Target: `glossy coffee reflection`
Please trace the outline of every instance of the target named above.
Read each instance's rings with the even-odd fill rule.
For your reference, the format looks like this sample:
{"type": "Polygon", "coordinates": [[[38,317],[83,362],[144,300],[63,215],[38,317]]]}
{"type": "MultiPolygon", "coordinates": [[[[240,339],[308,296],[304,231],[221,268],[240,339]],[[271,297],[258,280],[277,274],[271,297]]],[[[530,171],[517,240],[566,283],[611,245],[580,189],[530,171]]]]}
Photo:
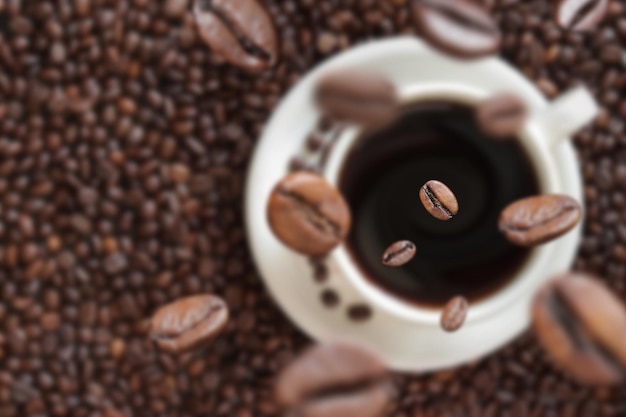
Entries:
{"type": "Polygon", "coordinates": [[[487,138],[476,125],[472,107],[440,101],[415,103],[406,107],[397,120],[383,129],[362,135],[348,155],[340,175],[339,185],[352,211],[353,225],[346,244],[349,253],[369,281],[388,293],[423,306],[440,307],[454,296],[463,295],[471,302],[491,294],[506,285],[519,271],[529,256],[531,250],[511,245],[498,231],[498,218],[502,209],[515,200],[539,193],[539,187],[531,162],[516,139],[497,141],[487,138]],[[427,212],[420,201],[420,187],[434,178],[447,185],[458,199],[459,213],[448,221],[441,221],[427,212]],[[392,241],[408,239],[419,249],[412,261],[398,268],[386,268],[380,261],[380,256],[392,241]]]}

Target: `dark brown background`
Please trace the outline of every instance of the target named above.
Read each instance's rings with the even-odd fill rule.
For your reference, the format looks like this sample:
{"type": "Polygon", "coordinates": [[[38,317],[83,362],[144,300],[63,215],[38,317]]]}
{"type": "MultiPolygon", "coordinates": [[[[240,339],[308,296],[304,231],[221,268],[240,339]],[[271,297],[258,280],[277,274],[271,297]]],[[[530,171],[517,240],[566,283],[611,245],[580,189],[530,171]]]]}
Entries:
{"type": "MultiPolygon", "coordinates": [[[[269,113],[289,86],[320,60],[357,42],[414,31],[406,0],[265,0],[283,44],[278,66],[262,74],[246,74],[220,61],[196,38],[191,13],[164,15],[162,2],[145,0],[4,1],[7,11],[0,15],[0,388],[0,416],[232,416],[275,416],[271,385],[276,372],[308,342],[272,304],[251,262],[241,218],[242,188],[249,155],[269,113]],[[145,334],[145,320],[159,306],[182,295],[212,291],[226,298],[233,316],[224,334],[209,347],[177,357],[157,352],[145,334]]],[[[601,275],[624,297],[626,276],[626,136],[622,117],[626,117],[624,58],[626,37],[626,13],[621,2],[614,0],[606,22],[589,35],[565,34],[551,22],[552,0],[501,0],[489,1],[504,33],[503,55],[527,75],[550,97],[581,80],[589,85],[605,110],[594,126],[575,138],[584,172],[587,207],[585,238],[575,267],[601,275]]],[[[581,389],[552,368],[529,334],[496,355],[454,371],[425,376],[395,376],[400,398],[390,407],[387,416],[626,416],[624,389],[581,389]]]]}

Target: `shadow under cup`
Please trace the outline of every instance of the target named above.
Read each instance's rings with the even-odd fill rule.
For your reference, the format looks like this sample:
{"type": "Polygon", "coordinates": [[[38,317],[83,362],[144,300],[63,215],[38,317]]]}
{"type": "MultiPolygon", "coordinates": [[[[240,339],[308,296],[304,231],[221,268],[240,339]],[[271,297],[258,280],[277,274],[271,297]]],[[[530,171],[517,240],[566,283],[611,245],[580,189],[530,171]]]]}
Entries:
{"type": "Polygon", "coordinates": [[[517,137],[494,139],[483,134],[474,121],[471,104],[447,98],[430,98],[407,103],[396,120],[378,131],[361,133],[346,153],[336,181],[352,209],[353,221],[351,233],[343,248],[360,273],[371,286],[393,297],[421,308],[439,308],[455,295],[463,295],[472,302],[483,301],[511,284],[532,258],[533,250],[514,246],[506,241],[498,229],[498,217],[503,208],[517,199],[541,193],[541,183],[535,164],[522,140],[517,137]],[[459,200],[459,213],[450,221],[441,221],[428,214],[419,200],[419,190],[424,183],[433,178],[449,186],[459,200]],[[389,268],[380,263],[382,254],[387,247],[398,240],[410,240],[417,246],[416,257],[403,267],[389,268]]]}

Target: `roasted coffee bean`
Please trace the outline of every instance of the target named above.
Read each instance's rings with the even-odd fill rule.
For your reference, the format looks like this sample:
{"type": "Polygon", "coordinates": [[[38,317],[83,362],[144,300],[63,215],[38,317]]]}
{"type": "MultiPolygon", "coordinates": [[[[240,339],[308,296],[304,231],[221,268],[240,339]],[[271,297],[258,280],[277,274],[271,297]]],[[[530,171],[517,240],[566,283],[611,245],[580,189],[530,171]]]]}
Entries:
{"type": "Polygon", "coordinates": [[[370,306],[366,304],[359,303],[348,306],[347,311],[347,316],[352,322],[360,323],[368,321],[372,316],[372,310],[370,306]]]}
{"type": "Polygon", "coordinates": [[[338,416],[347,417],[373,417],[380,416],[390,398],[391,388],[387,370],[384,364],[373,352],[356,344],[339,342],[317,345],[302,354],[278,376],[276,387],[276,400],[285,410],[287,416],[312,417],[338,416]]]}
{"type": "Polygon", "coordinates": [[[377,74],[355,70],[345,70],[327,73],[319,81],[314,94],[319,108],[325,116],[331,119],[369,126],[379,126],[389,121],[395,114],[398,104],[397,94],[394,85],[386,78],[377,74]]]}
{"type": "Polygon", "coordinates": [[[382,256],[382,262],[385,266],[396,267],[401,266],[407,263],[414,257],[416,252],[416,248],[414,244],[409,241],[404,240],[402,241],[398,241],[394,243],[387,248],[382,256]]]}
{"type": "Polygon", "coordinates": [[[459,58],[477,58],[496,53],[500,46],[501,36],[497,25],[490,15],[481,6],[467,0],[412,0],[412,12],[419,30],[425,40],[443,52],[459,58]]]}
{"type": "Polygon", "coordinates": [[[576,31],[588,31],[594,29],[605,16],[608,11],[610,0],[559,0],[555,9],[556,21],[563,28],[576,31]]]}
{"type": "Polygon", "coordinates": [[[585,275],[569,273],[557,277],[543,286],[535,296],[532,307],[532,319],[535,332],[542,346],[559,367],[581,383],[604,385],[621,382],[626,374],[626,341],[623,336],[626,325],[626,310],[620,299],[614,294],[599,280],[585,275]]]}
{"type": "Polygon", "coordinates": [[[310,255],[322,255],[328,253],[344,239],[349,231],[351,220],[349,208],[339,192],[321,177],[315,174],[304,172],[297,172],[284,177],[275,187],[270,196],[267,207],[267,215],[271,229],[277,238],[282,241],[285,245],[298,252],[310,255]]]}
{"type": "Polygon", "coordinates": [[[478,125],[483,132],[488,135],[496,138],[505,137],[511,137],[520,131],[527,119],[527,110],[525,102],[515,95],[504,93],[492,97],[479,104],[476,108],[476,120],[478,125]]]}
{"type": "Polygon", "coordinates": [[[331,289],[325,289],[321,294],[320,298],[325,307],[332,308],[337,307],[340,303],[340,298],[336,291],[335,291],[331,289]]]}
{"type": "Polygon", "coordinates": [[[440,322],[441,328],[447,332],[453,332],[459,329],[464,324],[467,314],[469,305],[467,299],[461,296],[456,296],[447,302],[442,312],[440,322]]]}
{"type": "Polygon", "coordinates": [[[222,299],[214,295],[197,295],[177,300],[158,309],[152,317],[150,323],[150,333],[152,338],[161,349],[168,352],[179,353],[199,346],[206,343],[217,336],[227,323],[229,314],[227,306],[222,299]]]}
{"type": "Polygon", "coordinates": [[[499,221],[499,229],[511,243],[522,246],[533,246],[548,242],[563,235],[575,227],[580,220],[582,211],[578,202],[569,196],[561,195],[541,195],[526,198],[515,202],[506,207],[501,213],[499,221]]]}
{"type": "Polygon", "coordinates": [[[269,15],[260,3],[256,0],[242,0],[234,2],[230,0],[195,0],[194,7],[194,14],[200,38],[216,53],[235,66],[251,71],[258,71],[267,69],[273,66],[278,58],[278,45],[275,30],[269,15]]]}
{"type": "Polygon", "coordinates": [[[435,180],[430,180],[420,188],[419,197],[425,209],[434,217],[444,221],[452,219],[457,214],[459,209],[458,202],[455,195],[453,193],[446,185],[439,181],[435,180]]]}

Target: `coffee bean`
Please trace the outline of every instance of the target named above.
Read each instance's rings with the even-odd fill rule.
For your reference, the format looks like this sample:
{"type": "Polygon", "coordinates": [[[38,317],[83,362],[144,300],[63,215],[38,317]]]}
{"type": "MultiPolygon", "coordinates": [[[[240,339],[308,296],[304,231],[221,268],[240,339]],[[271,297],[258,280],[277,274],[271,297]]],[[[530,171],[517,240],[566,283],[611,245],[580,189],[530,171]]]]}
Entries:
{"type": "Polygon", "coordinates": [[[346,237],[350,227],[351,220],[350,211],[341,194],[320,176],[305,172],[297,172],[284,177],[275,187],[270,195],[267,207],[267,215],[271,229],[277,238],[287,246],[300,253],[311,255],[322,255],[329,252],[346,237]]]}
{"type": "Polygon", "coordinates": [[[348,71],[337,71],[326,74],[319,80],[314,94],[317,103],[324,116],[335,120],[349,122],[367,126],[379,126],[389,121],[394,115],[398,106],[398,100],[395,86],[386,78],[374,73],[353,70],[348,71]]]}
{"type": "Polygon", "coordinates": [[[575,31],[588,31],[596,27],[600,21],[604,18],[607,12],[610,0],[559,0],[558,4],[555,9],[557,23],[563,28],[575,31]]]}
{"type": "Polygon", "coordinates": [[[150,333],[152,338],[162,350],[174,353],[179,353],[207,343],[218,335],[227,323],[229,314],[227,307],[223,300],[214,295],[197,295],[180,299],[158,309],[150,320],[150,333]]]}
{"type": "Polygon", "coordinates": [[[402,241],[398,241],[394,243],[387,248],[382,256],[382,263],[386,266],[392,267],[396,267],[401,266],[407,263],[414,257],[416,252],[416,248],[414,244],[409,241],[404,240],[402,241]]]}
{"type": "Polygon", "coordinates": [[[435,180],[430,180],[420,188],[419,197],[425,209],[434,217],[444,221],[452,219],[458,212],[458,202],[455,195],[452,192],[446,185],[439,181],[435,180]]]}
{"type": "Polygon", "coordinates": [[[442,312],[440,322],[441,328],[447,332],[453,332],[459,329],[464,324],[468,310],[468,302],[463,296],[456,296],[447,302],[442,312]]]}
{"type": "Polygon", "coordinates": [[[520,131],[527,119],[527,110],[525,102],[515,95],[504,93],[491,97],[478,105],[475,113],[478,126],[486,134],[496,138],[509,137],[516,134],[520,131]]]}
{"type": "Polygon", "coordinates": [[[339,295],[333,290],[331,289],[327,289],[322,292],[320,297],[322,302],[326,307],[331,308],[337,307],[339,305],[340,301],[339,295]]]}
{"type": "Polygon", "coordinates": [[[345,417],[373,417],[380,416],[390,398],[392,392],[385,365],[373,352],[359,345],[343,342],[337,342],[317,345],[302,354],[278,376],[275,393],[277,401],[286,411],[286,415],[309,417],[340,416],[345,417]]]}
{"type": "Polygon", "coordinates": [[[499,229],[511,243],[522,246],[533,246],[548,242],[563,235],[575,227],[580,220],[582,211],[578,202],[569,196],[561,195],[541,195],[526,198],[515,202],[506,207],[501,213],[499,221],[499,229]]]}
{"type": "Polygon", "coordinates": [[[235,66],[251,71],[264,70],[274,65],[278,58],[278,48],[275,30],[268,14],[257,0],[245,0],[234,2],[227,0],[195,0],[194,7],[194,14],[200,37],[213,51],[235,66]]]}
{"type": "Polygon", "coordinates": [[[419,30],[425,40],[443,52],[459,58],[477,58],[496,53],[500,46],[501,36],[497,25],[488,13],[475,3],[465,0],[412,0],[412,12],[419,30]]]}
{"type": "Polygon", "coordinates": [[[535,296],[532,307],[532,316],[533,326],[540,343],[556,364],[580,383],[599,385],[615,384],[623,380],[626,373],[626,343],[621,336],[626,325],[626,310],[620,299],[609,290],[601,281],[586,275],[568,273],[557,277],[542,287],[535,296]]]}
{"type": "Polygon", "coordinates": [[[367,321],[371,318],[372,314],[372,310],[367,304],[354,304],[349,306],[347,310],[347,315],[350,320],[358,323],[367,321]]]}

